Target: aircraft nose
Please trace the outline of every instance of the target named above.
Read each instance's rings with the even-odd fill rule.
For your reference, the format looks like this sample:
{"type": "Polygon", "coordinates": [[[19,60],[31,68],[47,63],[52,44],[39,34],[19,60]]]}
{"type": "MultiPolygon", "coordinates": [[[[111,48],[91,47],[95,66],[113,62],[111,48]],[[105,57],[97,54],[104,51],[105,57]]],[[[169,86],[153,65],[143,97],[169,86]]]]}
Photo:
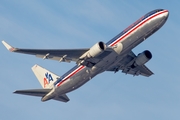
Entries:
{"type": "Polygon", "coordinates": [[[162,10],[162,15],[161,13],[160,18],[163,23],[166,22],[169,16],[169,11],[167,10],[162,10]]]}
{"type": "Polygon", "coordinates": [[[167,19],[169,15],[169,11],[167,10],[166,9],[164,15],[166,18],[167,19]]]}

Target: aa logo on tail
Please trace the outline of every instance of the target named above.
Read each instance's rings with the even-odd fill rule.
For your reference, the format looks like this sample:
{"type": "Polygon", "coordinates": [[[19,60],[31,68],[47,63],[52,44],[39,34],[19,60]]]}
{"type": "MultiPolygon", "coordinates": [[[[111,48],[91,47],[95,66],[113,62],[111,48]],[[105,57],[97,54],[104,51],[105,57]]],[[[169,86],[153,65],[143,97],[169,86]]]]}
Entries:
{"type": "Polygon", "coordinates": [[[45,73],[44,83],[44,87],[45,89],[47,84],[48,85],[52,80],[53,82],[53,78],[52,75],[47,72],[48,73],[45,73]]]}

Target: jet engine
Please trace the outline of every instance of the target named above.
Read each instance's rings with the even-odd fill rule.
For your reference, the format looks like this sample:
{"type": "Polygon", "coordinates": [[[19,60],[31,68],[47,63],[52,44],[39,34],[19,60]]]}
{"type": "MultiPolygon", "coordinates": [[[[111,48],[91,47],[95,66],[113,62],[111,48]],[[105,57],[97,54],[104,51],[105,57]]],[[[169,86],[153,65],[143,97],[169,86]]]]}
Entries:
{"type": "Polygon", "coordinates": [[[145,51],[139,54],[138,55],[135,59],[135,61],[133,65],[131,66],[134,67],[143,65],[147,62],[152,58],[152,55],[150,51],[146,50],[145,51]]]}
{"type": "Polygon", "coordinates": [[[81,56],[77,62],[77,64],[85,65],[86,66],[91,67],[95,65],[99,60],[94,57],[96,57],[101,54],[106,50],[106,44],[104,44],[104,43],[100,41],[100,42],[97,43],[90,48],[89,51],[88,51],[81,56]]]}
{"type": "Polygon", "coordinates": [[[106,45],[102,42],[101,41],[97,43],[93,46],[92,46],[86,55],[89,59],[90,58],[95,57],[99,55],[106,49],[106,45]]]}

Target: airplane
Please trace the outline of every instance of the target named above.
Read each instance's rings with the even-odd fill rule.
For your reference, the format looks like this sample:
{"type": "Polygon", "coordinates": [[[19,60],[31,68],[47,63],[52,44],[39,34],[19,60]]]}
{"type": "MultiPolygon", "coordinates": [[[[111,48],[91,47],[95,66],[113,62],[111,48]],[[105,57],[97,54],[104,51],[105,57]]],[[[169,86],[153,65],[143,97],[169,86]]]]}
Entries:
{"type": "Polygon", "coordinates": [[[107,71],[118,72],[119,70],[123,73],[128,74],[135,76],[141,75],[148,77],[154,74],[148,67],[144,66],[152,57],[151,51],[146,50],[136,56],[132,50],[132,49],[145,40],[151,35],[161,28],[167,20],[169,15],[169,11],[164,9],[157,9],[152,11],[151,11],[143,16],[120,33],[109,41],[110,42],[105,43],[101,41],[97,43],[90,48],[84,49],[25,49],[17,48],[13,47],[4,41],[1,41],[4,45],[9,51],[14,52],[33,55],[40,58],[54,60],[61,62],[75,62],[76,64],[75,66],[63,75],[59,76],[53,73],[38,65],[33,65],[32,70],[39,81],[43,89],[16,90],[14,93],[33,96],[41,97],[41,101],[47,101],[51,99],[64,102],[68,102],[70,100],[66,94],[78,88],[90,80],[97,75],[103,72],[107,71]]]}

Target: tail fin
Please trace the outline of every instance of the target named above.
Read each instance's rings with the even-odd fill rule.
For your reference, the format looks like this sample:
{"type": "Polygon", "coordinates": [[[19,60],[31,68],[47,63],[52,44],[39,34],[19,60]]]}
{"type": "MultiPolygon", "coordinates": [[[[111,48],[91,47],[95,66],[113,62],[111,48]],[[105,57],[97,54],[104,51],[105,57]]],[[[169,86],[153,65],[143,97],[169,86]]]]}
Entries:
{"type": "Polygon", "coordinates": [[[60,79],[60,77],[49,71],[44,68],[40,67],[42,66],[34,65],[32,68],[32,70],[37,78],[44,89],[48,88],[50,88],[48,89],[53,88],[53,84],[59,77],[60,79]]]}

